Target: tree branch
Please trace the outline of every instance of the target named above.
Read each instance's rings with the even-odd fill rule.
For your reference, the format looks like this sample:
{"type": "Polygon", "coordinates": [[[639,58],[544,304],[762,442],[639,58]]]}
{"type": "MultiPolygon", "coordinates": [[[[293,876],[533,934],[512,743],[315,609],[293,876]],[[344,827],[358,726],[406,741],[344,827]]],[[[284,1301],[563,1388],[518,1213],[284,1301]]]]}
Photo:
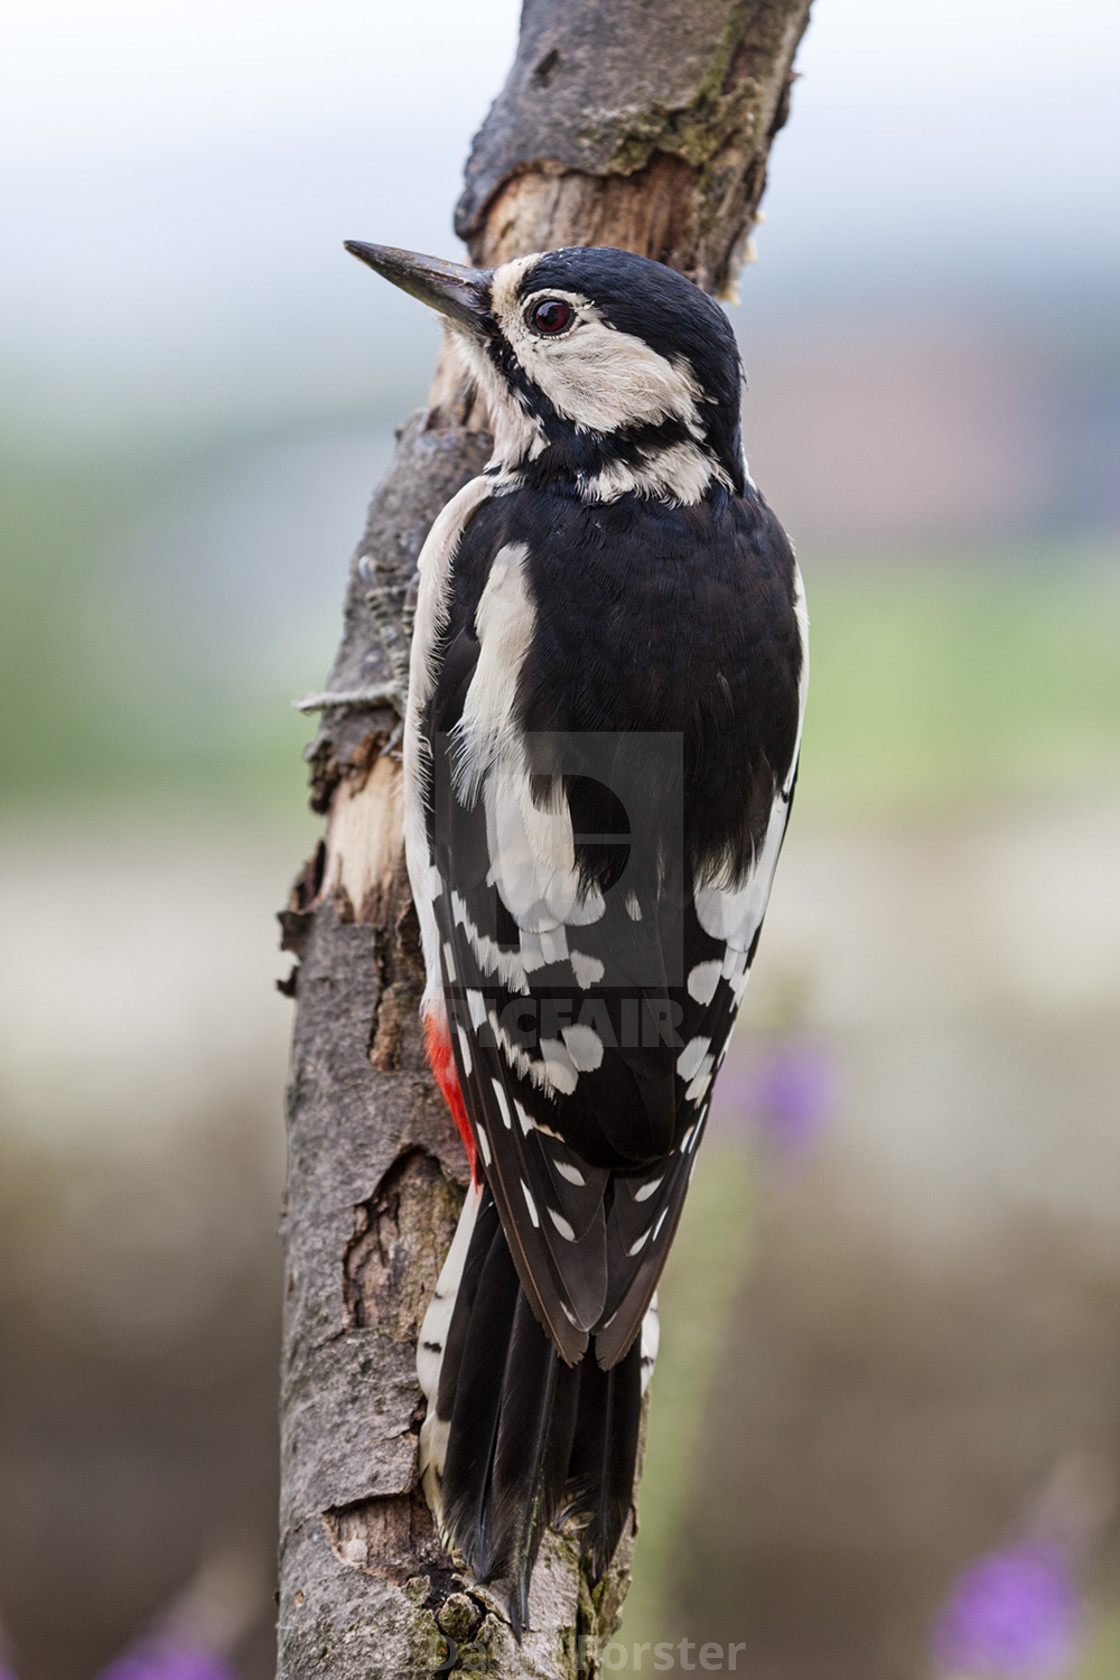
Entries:
{"type": "MultiPolygon", "coordinates": [[[[289,984],[298,1001],[288,1104],[290,1167],[284,1226],[287,1263],[282,1412],[280,1674],[293,1680],[391,1680],[443,1670],[563,1680],[598,1673],[597,1648],[617,1627],[628,1578],[632,1535],[595,1593],[579,1575],[575,1545],[560,1535],[547,1536],[533,1579],[533,1631],[517,1649],[503,1608],[444,1557],[415,1477],[421,1401],[414,1368],[415,1336],[454,1228],[467,1175],[461,1145],[423,1061],[417,1010],[423,975],[403,856],[397,718],[405,674],[415,560],[435,513],[488,459],[486,417],[441,362],[427,407],[403,427],[395,460],[375,497],[351,570],[342,640],[324,694],[309,697],[323,720],[310,749],[313,807],[327,816],[326,840],[300,876],[282,920],[283,945],[301,960],[289,984]]],[[[479,265],[571,243],[622,246],[671,264],[720,296],[732,292],[764,187],[770,143],[787,115],[794,51],[807,22],[809,0],[525,0],[517,60],[473,147],[455,225],[479,265]]]]}

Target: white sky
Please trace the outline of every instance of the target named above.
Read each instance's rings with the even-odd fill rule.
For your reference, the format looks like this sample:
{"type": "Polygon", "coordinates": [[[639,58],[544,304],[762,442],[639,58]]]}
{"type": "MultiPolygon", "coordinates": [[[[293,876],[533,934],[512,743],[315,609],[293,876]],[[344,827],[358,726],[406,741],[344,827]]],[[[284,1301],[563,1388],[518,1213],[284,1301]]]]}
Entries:
{"type": "MultiPolygon", "coordinates": [[[[515,0],[429,0],[407,6],[367,0],[10,0],[0,30],[0,363],[49,383],[79,384],[86,369],[114,367],[120,382],[198,377],[209,359],[234,371],[288,358],[321,367],[328,386],[372,309],[371,278],[346,271],[338,241],[356,236],[453,253],[448,221],[467,145],[505,73],[517,35],[515,0]]],[[[1106,0],[816,0],[789,127],[776,144],[754,296],[806,290],[819,300],[839,278],[874,289],[885,274],[919,274],[951,285],[995,272],[1001,284],[1120,270],[1120,5],[1106,0]]],[[[412,331],[407,314],[378,297],[381,339],[412,331]]]]}
{"type": "MultiPolygon", "coordinates": [[[[0,146],[6,156],[61,157],[94,149],[217,144],[338,130],[383,132],[422,113],[442,112],[448,128],[474,122],[501,80],[515,41],[518,8],[513,0],[432,0],[409,8],[374,0],[96,0],[19,0],[7,9],[0,63],[0,146]]],[[[1113,0],[973,0],[818,0],[800,66],[807,75],[824,80],[839,104],[890,98],[926,129],[955,108],[969,121],[1033,116],[1062,150],[1069,121],[1080,129],[1089,103],[1116,91],[1120,12],[1113,0]]]]}

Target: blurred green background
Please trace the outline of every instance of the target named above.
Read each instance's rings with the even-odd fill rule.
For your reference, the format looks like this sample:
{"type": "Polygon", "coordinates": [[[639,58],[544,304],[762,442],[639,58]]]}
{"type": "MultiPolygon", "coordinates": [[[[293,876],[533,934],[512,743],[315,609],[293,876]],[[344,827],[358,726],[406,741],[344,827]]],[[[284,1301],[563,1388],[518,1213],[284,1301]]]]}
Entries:
{"type": "MultiPolygon", "coordinates": [[[[738,1671],[758,1680],[922,1680],[939,1674],[929,1631],[961,1568],[1030,1531],[1070,1465],[1096,1492],[1067,1523],[1081,1611],[1069,1680],[1120,1675],[1113,1484],[1120,1455],[1118,1128],[1120,1101],[1120,359],[1113,11],[1083,0],[1056,21],[1004,0],[892,8],[883,0],[819,0],[736,323],[750,377],[745,429],[753,473],[797,540],[814,620],[812,697],[795,818],[752,991],[666,1289],[634,1593],[621,1639],[744,1640],[738,1671]],[[1061,110],[1041,146],[1035,117],[1058,86],[1061,110]]],[[[329,669],[348,557],[401,418],[423,398],[438,339],[421,311],[377,288],[339,249],[349,235],[455,254],[447,217],[469,136],[513,51],[514,0],[461,10],[435,0],[407,18],[356,5],[79,8],[56,1],[12,15],[2,61],[0,320],[0,1338],[0,1615],[21,1680],[74,1680],[97,1672],[217,1546],[271,1566],[283,1081],[288,1018],[272,916],[319,828],[305,809],[304,721],[288,705],[329,669]]],[[[270,1581],[234,1652],[246,1680],[269,1672],[270,1581]]]]}

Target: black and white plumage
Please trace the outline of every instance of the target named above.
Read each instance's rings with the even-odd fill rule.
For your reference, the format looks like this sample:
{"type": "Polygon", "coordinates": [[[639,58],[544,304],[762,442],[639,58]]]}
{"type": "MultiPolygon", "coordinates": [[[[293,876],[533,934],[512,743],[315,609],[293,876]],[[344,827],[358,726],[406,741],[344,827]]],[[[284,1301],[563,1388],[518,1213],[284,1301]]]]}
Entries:
{"type": "Polygon", "coordinates": [[[433,1063],[472,1154],[475,1180],[421,1335],[417,1366],[428,1403],[421,1472],[443,1534],[478,1578],[508,1580],[515,1631],[527,1625],[530,1571],[545,1527],[565,1517],[579,1524],[591,1574],[607,1568],[631,1507],[641,1399],[656,1349],[656,1285],[677,1224],[712,1092],[751,968],[795,783],[807,673],[807,625],[800,579],[789,542],[745,472],[740,435],[741,366],[732,330],[719,307],[678,273],[624,251],[575,248],[526,257],[484,273],[381,247],[350,245],[356,256],[446,314],[462,360],[490,405],[494,458],[439,514],[422,552],[405,733],[406,845],[428,976],[423,1006],[433,1063]]]}

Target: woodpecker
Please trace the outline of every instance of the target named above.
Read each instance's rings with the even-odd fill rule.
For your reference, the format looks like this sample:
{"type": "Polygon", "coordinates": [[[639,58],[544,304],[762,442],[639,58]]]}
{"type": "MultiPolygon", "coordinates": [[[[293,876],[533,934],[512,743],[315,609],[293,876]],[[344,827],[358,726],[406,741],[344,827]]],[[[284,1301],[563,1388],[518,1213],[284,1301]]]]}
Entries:
{"type": "Polygon", "coordinates": [[[516,1637],[528,1626],[530,1574],[547,1526],[579,1532],[582,1565],[593,1581],[607,1570],[631,1512],[642,1400],[657,1348],[656,1288],[678,1221],[719,1069],[747,983],[795,788],[808,667],[805,598],[792,546],[748,475],[741,442],[742,364],[727,316],[700,288],[666,266],[616,248],[570,248],[522,257],[483,272],[384,246],[347,242],[352,255],[444,315],[456,354],[492,416],[493,458],[440,512],[421,551],[404,732],[405,844],[428,978],[421,1008],[431,1065],[467,1147],[473,1182],[419,1339],[417,1366],[428,1409],[421,1435],[421,1480],[443,1537],[477,1580],[504,1584],[516,1637]]]}

